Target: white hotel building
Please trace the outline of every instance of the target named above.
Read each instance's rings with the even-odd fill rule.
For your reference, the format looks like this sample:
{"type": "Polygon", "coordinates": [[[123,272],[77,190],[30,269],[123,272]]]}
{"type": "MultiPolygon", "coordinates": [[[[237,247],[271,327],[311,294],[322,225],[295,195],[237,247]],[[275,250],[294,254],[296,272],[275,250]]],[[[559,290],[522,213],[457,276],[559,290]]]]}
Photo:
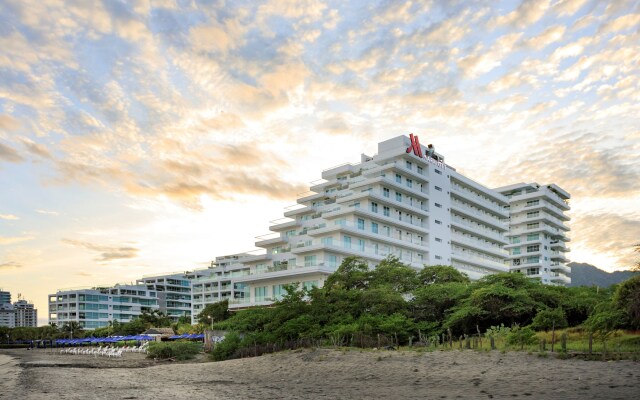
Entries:
{"type": "Polygon", "coordinates": [[[323,171],[322,180],[313,182],[309,192],[297,199],[297,204],[286,209],[282,220],[272,221],[271,234],[260,236],[255,244],[262,249],[256,254],[245,253],[217,258],[210,275],[192,281],[193,298],[192,313],[194,319],[206,304],[229,299],[231,309],[269,304],[283,296],[283,285],[296,282],[304,286],[322,286],[325,280],[347,256],[358,256],[369,262],[371,268],[391,254],[414,268],[439,264],[451,265],[474,280],[488,274],[511,271],[520,272],[549,284],[566,284],[570,282],[564,243],[568,240],[565,225],[569,194],[556,185],[518,184],[496,189],[486,187],[464,176],[445,163],[443,156],[417,143],[417,137],[400,136],[378,144],[378,154],[373,156],[362,155],[360,163],[342,165],[323,171]]]}

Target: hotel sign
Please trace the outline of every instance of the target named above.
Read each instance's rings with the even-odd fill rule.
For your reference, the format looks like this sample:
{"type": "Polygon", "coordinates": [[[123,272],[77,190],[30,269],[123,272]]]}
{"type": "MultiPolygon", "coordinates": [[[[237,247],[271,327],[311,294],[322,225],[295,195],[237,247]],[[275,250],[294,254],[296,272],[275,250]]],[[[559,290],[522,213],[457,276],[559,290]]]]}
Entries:
{"type": "Polygon", "coordinates": [[[419,142],[419,139],[417,135],[410,134],[410,144],[405,153],[409,153],[413,152],[417,157],[426,159],[429,162],[441,168],[446,169],[446,164],[439,159],[437,155],[435,155],[435,149],[433,145],[429,144],[426,149],[426,154],[423,155],[422,148],[419,142]]]}

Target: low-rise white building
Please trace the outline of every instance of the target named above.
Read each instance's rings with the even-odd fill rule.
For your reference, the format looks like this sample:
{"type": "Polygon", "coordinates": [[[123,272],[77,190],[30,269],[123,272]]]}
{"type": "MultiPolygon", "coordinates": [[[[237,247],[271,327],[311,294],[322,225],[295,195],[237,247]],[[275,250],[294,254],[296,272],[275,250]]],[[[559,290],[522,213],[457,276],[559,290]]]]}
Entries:
{"type": "Polygon", "coordinates": [[[101,287],[59,290],[54,294],[48,295],[49,317],[49,323],[55,323],[61,326],[68,322],[77,322],[85,329],[94,329],[108,326],[109,321],[128,322],[141,315],[143,311],[152,311],[158,309],[158,300],[155,292],[142,285],[117,284],[112,287],[101,287]]]}

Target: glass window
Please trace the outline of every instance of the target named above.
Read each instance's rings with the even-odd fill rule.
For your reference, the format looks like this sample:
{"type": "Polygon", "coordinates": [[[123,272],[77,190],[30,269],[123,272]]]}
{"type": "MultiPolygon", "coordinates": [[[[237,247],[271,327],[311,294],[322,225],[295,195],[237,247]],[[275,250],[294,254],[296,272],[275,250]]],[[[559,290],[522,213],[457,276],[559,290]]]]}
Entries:
{"type": "Polygon", "coordinates": [[[442,208],[442,205],[438,203],[435,203],[435,206],[438,208],[442,208]]]}
{"type": "Polygon", "coordinates": [[[333,237],[325,237],[323,238],[322,239],[322,244],[326,246],[334,245],[333,244],[333,237]]]}
{"type": "Polygon", "coordinates": [[[343,236],[343,247],[349,249],[351,248],[351,237],[349,236],[343,236]]]}
{"type": "Polygon", "coordinates": [[[413,184],[411,179],[406,179],[406,184],[409,188],[413,188],[412,187],[413,184]]]}
{"type": "Polygon", "coordinates": [[[318,286],[318,281],[314,280],[315,281],[304,281],[302,285],[305,290],[310,290],[315,287],[317,288],[318,286]]]}
{"type": "Polygon", "coordinates": [[[311,255],[309,256],[305,256],[304,261],[305,259],[305,267],[308,267],[317,265],[316,257],[315,255],[311,255]]]}
{"type": "Polygon", "coordinates": [[[387,206],[383,206],[383,215],[385,216],[389,216],[390,214],[390,208],[387,206]]]}
{"type": "Polygon", "coordinates": [[[528,212],[527,214],[527,218],[531,218],[538,217],[539,215],[539,211],[536,211],[532,212],[528,212]]]}
{"type": "Polygon", "coordinates": [[[417,166],[417,170],[418,174],[423,174],[423,168],[421,166],[417,166]]]}
{"type": "Polygon", "coordinates": [[[401,183],[402,182],[402,178],[400,174],[395,174],[395,180],[397,183],[401,183]]]}
{"type": "Polygon", "coordinates": [[[402,200],[402,194],[398,192],[395,192],[395,197],[396,201],[397,201],[401,202],[402,200]]]}
{"type": "Polygon", "coordinates": [[[390,192],[388,188],[383,188],[383,195],[384,197],[388,197],[390,196],[390,192]]]}
{"type": "Polygon", "coordinates": [[[255,300],[256,302],[260,302],[265,301],[266,297],[266,292],[267,288],[266,286],[264,287],[256,287],[254,290],[255,300]]]}
{"type": "Polygon", "coordinates": [[[442,191],[442,188],[438,186],[435,186],[435,190],[440,191],[442,191]]]}
{"type": "Polygon", "coordinates": [[[365,220],[360,218],[358,218],[357,223],[357,228],[360,230],[364,230],[365,228],[365,220]]]}
{"type": "Polygon", "coordinates": [[[408,161],[406,161],[406,168],[410,170],[412,169],[412,163],[408,161]]]}
{"type": "Polygon", "coordinates": [[[515,255],[521,254],[521,248],[519,247],[517,247],[512,249],[512,254],[515,255]]]}
{"type": "Polygon", "coordinates": [[[528,223],[527,225],[527,229],[532,229],[539,228],[539,223],[535,222],[537,223],[528,223]]]}
{"type": "Polygon", "coordinates": [[[539,200],[529,200],[528,202],[527,200],[526,207],[528,207],[532,206],[537,205],[539,204],[539,200]]]}
{"type": "Polygon", "coordinates": [[[358,250],[362,252],[366,251],[365,250],[365,241],[362,239],[358,239],[358,250]]]}
{"type": "Polygon", "coordinates": [[[531,246],[527,246],[527,252],[534,252],[539,251],[540,247],[539,245],[529,245],[531,246]]]}
{"type": "Polygon", "coordinates": [[[378,204],[374,202],[372,202],[371,205],[371,211],[375,213],[379,212],[378,211],[378,204]]]}
{"type": "MultiPolygon", "coordinates": [[[[533,234],[527,234],[527,241],[538,240],[539,238],[539,234],[537,233],[533,234]]],[[[518,239],[518,244],[519,242],[519,237],[518,239]]]]}
{"type": "Polygon", "coordinates": [[[338,256],[329,254],[329,255],[326,256],[327,266],[333,268],[337,267],[337,257],[338,256]]]}
{"type": "Polygon", "coordinates": [[[283,297],[285,293],[284,286],[283,284],[278,284],[280,285],[274,285],[272,286],[273,296],[274,300],[281,300],[283,297]]]}
{"type": "Polygon", "coordinates": [[[442,175],[442,172],[440,170],[436,169],[434,169],[435,173],[438,174],[442,175]]]}
{"type": "Polygon", "coordinates": [[[371,225],[371,229],[373,233],[378,233],[378,224],[372,222],[371,225]]]}

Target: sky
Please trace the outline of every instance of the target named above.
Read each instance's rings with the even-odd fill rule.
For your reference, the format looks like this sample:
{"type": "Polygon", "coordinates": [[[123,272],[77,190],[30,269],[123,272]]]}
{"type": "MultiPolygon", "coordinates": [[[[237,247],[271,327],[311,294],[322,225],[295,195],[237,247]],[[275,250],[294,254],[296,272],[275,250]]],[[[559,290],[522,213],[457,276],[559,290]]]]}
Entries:
{"type": "Polygon", "coordinates": [[[432,143],[452,167],[491,188],[519,182],[556,183],[571,193],[571,261],[587,262],[609,271],[629,268],[637,258],[632,246],[640,241],[640,1],[579,0],[398,2],[394,1],[109,1],[1,0],[0,5],[0,287],[36,303],[41,324],[47,321],[47,294],[63,288],[130,282],[144,275],[206,267],[217,256],[255,249],[255,237],[269,232],[268,227],[328,167],[359,160],[362,152],[373,156],[380,141],[414,132],[423,144],[432,143]]]}

